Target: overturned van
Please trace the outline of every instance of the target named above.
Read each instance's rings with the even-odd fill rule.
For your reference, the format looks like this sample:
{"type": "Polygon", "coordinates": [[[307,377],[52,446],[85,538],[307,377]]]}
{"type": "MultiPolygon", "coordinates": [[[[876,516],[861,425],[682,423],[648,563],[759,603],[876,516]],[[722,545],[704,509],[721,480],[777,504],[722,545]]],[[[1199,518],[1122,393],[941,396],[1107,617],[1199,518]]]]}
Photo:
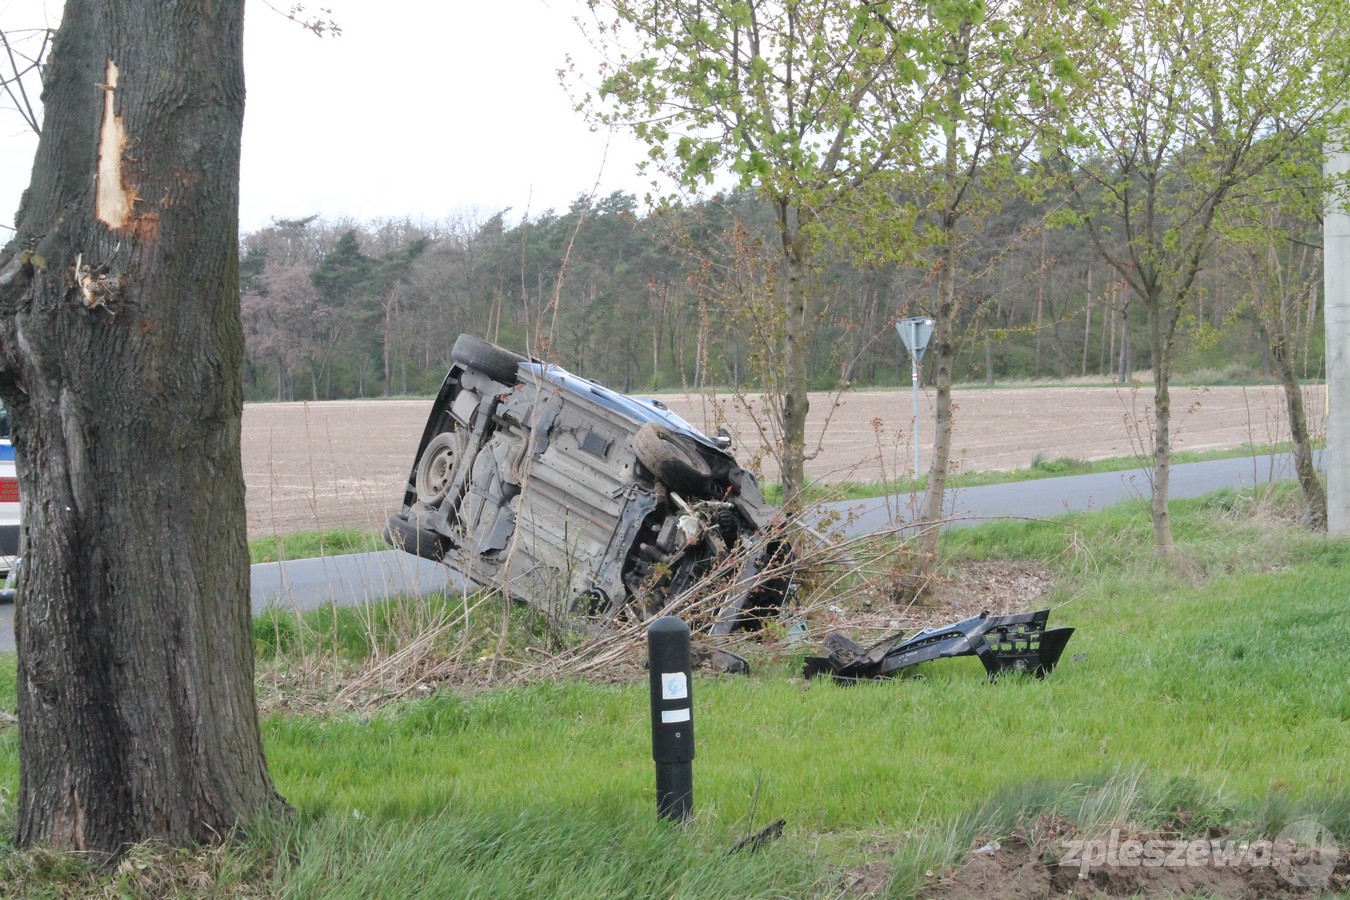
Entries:
{"type": "Polygon", "coordinates": [[[436,399],[418,447],[400,511],[389,517],[384,539],[409,553],[444,561],[472,581],[527,602],[559,621],[586,625],[697,607],[709,633],[754,629],[779,610],[790,587],[791,550],[781,533],[776,510],[765,502],[753,477],[733,460],[729,436],[707,437],[656,400],[635,399],[536,359],[526,358],[470,335],[460,335],[452,350],[452,365],[436,399]]]}

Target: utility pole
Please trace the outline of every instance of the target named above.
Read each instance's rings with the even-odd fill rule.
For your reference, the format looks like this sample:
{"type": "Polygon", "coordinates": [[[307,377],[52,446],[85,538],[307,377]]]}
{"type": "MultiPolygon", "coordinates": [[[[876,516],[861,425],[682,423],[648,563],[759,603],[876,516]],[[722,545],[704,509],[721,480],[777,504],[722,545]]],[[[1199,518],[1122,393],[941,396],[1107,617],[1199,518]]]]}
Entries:
{"type": "Polygon", "coordinates": [[[1329,151],[1324,171],[1332,186],[1324,221],[1324,269],[1327,395],[1326,423],[1327,433],[1327,477],[1328,533],[1333,534],[1350,534],[1350,214],[1347,210],[1343,184],[1350,171],[1350,151],[1340,141],[1329,151]]]}

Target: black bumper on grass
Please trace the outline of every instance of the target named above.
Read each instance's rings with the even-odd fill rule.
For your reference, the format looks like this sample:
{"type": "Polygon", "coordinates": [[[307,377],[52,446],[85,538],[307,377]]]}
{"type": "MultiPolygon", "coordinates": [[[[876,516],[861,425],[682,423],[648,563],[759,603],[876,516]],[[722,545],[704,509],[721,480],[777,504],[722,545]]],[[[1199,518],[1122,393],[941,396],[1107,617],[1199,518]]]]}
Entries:
{"type": "Polygon", "coordinates": [[[902,669],[935,659],[974,655],[980,659],[991,678],[1008,671],[1023,671],[1040,678],[1054,668],[1074,630],[1070,627],[1047,629],[1049,609],[1032,613],[992,617],[986,613],[937,629],[925,629],[907,639],[902,632],[866,648],[835,632],[825,639],[828,656],[806,658],[803,669],[806,678],[827,673],[842,683],[889,677],[902,669]]]}

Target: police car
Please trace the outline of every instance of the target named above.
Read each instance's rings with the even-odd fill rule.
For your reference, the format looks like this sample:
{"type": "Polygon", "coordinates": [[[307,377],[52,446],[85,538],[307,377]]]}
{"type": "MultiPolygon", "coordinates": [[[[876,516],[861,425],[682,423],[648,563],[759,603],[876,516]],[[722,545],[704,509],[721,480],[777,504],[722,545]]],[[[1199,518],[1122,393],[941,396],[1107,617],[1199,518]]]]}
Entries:
{"type": "Polygon", "coordinates": [[[16,470],[14,449],[11,442],[8,413],[0,406],[0,575],[14,572],[19,550],[20,518],[19,488],[16,470]]]}

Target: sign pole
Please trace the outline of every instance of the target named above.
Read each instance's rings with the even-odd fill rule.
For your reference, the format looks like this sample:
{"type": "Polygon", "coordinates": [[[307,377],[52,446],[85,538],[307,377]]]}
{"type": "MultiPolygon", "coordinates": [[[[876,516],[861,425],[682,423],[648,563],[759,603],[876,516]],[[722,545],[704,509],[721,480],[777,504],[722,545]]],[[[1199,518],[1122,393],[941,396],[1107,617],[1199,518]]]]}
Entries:
{"type": "Polygon", "coordinates": [[[935,323],[932,317],[912,317],[896,321],[895,326],[903,344],[910,354],[912,365],[914,472],[915,481],[919,479],[920,453],[918,388],[919,384],[919,369],[924,351],[931,337],[935,323]]]}
{"type": "Polygon", "coordinates": [[[1324,273],[1326,401],[1325,405],[1327,528],[1329,534],[1350,534],[1350,404],[1345,401],[1350,392],[1350,205],[1343,195],[1350,170],[1350,140],[1342,129],[1329,144],[1323,170],[1328,179],[1334,179],[1324,220],[1324,273]],[[1330,401],[1330,394],[1338,395],[1335,404],[1330,401]]]}

